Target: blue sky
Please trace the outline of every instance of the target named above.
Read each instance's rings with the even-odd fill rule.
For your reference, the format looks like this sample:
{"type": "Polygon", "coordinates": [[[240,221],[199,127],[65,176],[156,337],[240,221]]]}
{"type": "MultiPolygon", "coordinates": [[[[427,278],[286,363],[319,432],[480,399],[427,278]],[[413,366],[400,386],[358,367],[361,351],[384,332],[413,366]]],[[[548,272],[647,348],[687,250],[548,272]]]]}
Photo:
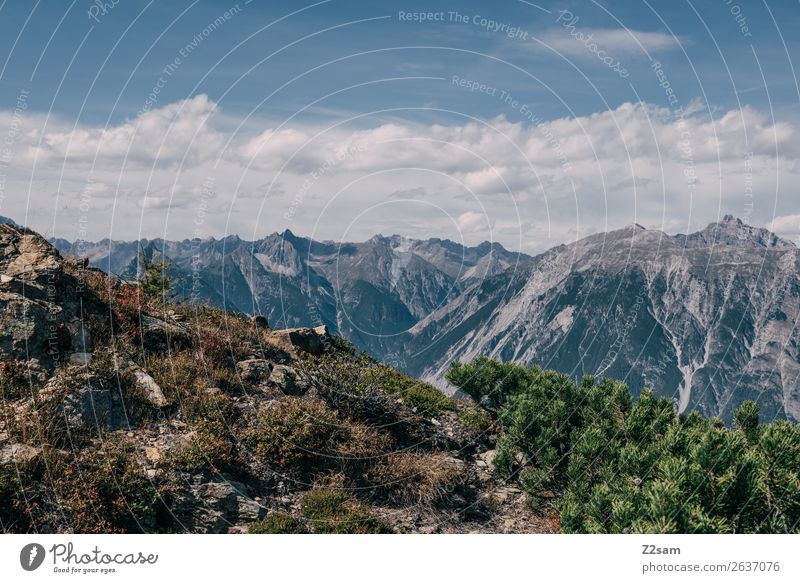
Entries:
{"type": "Polygon", "coordinates": [[[795,184],[796,159],[791,147],[800,99],[795,71],[800,5],[795,1],[751,2],[737,1],[492,2],[216,2],[102,1],[0,1],[0,108],[12,128],[14,107],[24,95],[24,131],[15,139],[0,211],[66,238],[165,234],[176,237],[238,233],[249,236],[287,228],[325,238],[365,238],[372,232],[443,235],[470,241],[489,237],[528,251],[634,221],[673,232],[694,229],[728,211],[795,236],[800,229],[800,211],[787,187],[795,184]],[[405,150],[410,139],[448,140],[448,147],[470,147],[486,168],[441,162],[424,169],[425,149],[417,161],[405,150]],[[308,175],[365,132],[388,133],[407,165],[392,168],[393,149],[370,135],[370,162],[347,158],[307,184],[308,175]],[[502,118],[503,133],[528,155],[525,161],[489,158],[501,151],[472,134],[502,118]],[[192,227],[209,164],[215,168],[213,214],[200,232],[192,227]],[[690,119],[692,147],[688,158],[673,148],[680,110],[690,119]],[[274,159],[292,158],[285,148],[319,149],[304,161],[281,167],[256,160],[266,149],[274,159]],[[593,147],[587,162],[579,136],[601,149],[618,138],[626,153],[620,160],[593,147]],[[113,150],[101,137],[115,130],[114,144],[128,139],[132,157],[109,160],[113,150]],[[147,149],[160,135],[189,134],[148,160],[147,149]],[[92,191],[90,228],[79,228],[81,196],[92,191]],[[537,138],[560,164],[542,163],[532,142],[537,138]],[[677,172],[698,173],[700,188],[670,178],[677,172]],[[648,151],[673,162],[645,167],[648,151]],[[499,193],[484,176],[503,175],[499,193]],[[718,187],[720,173],[737,179],[718,187]],[[375,216],[359,216],[364,207],[375,207],[375,216]],[[703,152],[711,139],[717,154],[703,152]],[[435,18],[420,23],[418,13],[435,18]],[[233,150],[245,158],[231,160],[233,150]]]}
{"type": "MultiPolygon", "coordinates": [[[[171,102],[203,91],[231,112],[250,112],[265,95],[306,70],[338,58],[347,59],[310,73],[286,88],[258,110],[264,117],[277,117],[328,92],[375,79],[377,75],[446,77],[458,71],[517,91],[520,98],[538,105],[545,117],[592,113],[605,106],[640,99],[654,103],[665,103],[664,93],[653,81],[650,58],[639,49],[619,55],[632,74],[626,81],[601,65],[575,65],[532,40],[559,28],[555,21],[564,8],[579,16],[579,29],[620,28],[677,35],[681,39],[674,49],[654,52],[653,57],[663,63],[677,91],[687,98],[704,95],[710,103],[723,108],[735,107],[739,101],[763,108],[771,105],[783,115],[797,115],[798,93],[790,68],[800,49],[794,32],[800,23],[800,5],[795,1],[742,3],[741,9],[752,36],[745,38],[724,0],[712,2],[612,2],[541,2],[546,12],[516,0],[494,2],[351,2],[335,0],[305,10],[263,30],[276,20],[311,4],[300,2],[239,2],[242,11],[201,43],[171,80],[162,97],[171,102]],[[529,31],[529,40],[510,39],[476,25],[449,22],[449,12],[482,16],[529,31]],[[445,12],[446,21],[425,23],[399,22],[399,12],[445,12]],[[506,60],[540,77],[540,84],[493,59],[506,60]],[[267,56],[290,43],[314,34],[262,63],[267,56]],[[563,97],[568,106],[554,102],[544,84],[563,97]],[[762,67],[770,95],[762,83],[762,67]]],[[[135,114],[164,67],[200,31],[237,3],[122,0],[96,21],[87,17],[92,1],[43,0],[39,2],[4,2],[0,14],[0,54],[9,55],[2,81],[2,98],[11,101],[20,88],[30,88],[33,108],[104,123],[111,105],[120,99],[113,118],[135,114]]],[[[372,108],[440,103],[476,115],[491,116],[505,111],[501,103],[473,97],[435,80],[407,81],[343,93],[327,100],[319,109],[364,111],[372,108]]]]}

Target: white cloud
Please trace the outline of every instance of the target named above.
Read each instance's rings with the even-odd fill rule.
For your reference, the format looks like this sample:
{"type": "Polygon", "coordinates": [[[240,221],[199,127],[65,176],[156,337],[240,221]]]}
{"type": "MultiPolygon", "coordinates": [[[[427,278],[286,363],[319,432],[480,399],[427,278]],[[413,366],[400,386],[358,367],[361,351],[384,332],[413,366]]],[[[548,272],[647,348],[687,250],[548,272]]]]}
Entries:
{"type": "Polygon", "coordinates": [[[487,227],[487,217],[479,213],[471,211],[467,211],[458,216],[456,223],[460,231],[464,232],[477,231],[475,230],[485,231],[487,227]]]}
{"type": "Polygon", "coordinates": [[[653,105],[626,103],[588,116],[556,119],[537,126],[498,117],[459,125],[382,123],[369,128],[292,126],[268,127],[245,124],[246,133],[234,134],[217,124],[219,107],[205,96],[197,96],[107,128],[81,126],[73,130],[66,122],[26,113],[13,149],[13,165],[4,179],[0,213],[23,221],[29,190],[35,208],[46,209],[28,218],[28,225],[45,230],[55,223],[57,235],[74,239],[78,224],[85,225],[91,238],[163,235],[175,238],[236,233],[248,238],[287,228],[336,241],[363,210],[389,200],[381,230],[439,236],[456,223],[470,243],[476,243],[488,233],[513,248],[522,237],[524,251],[538,250],[584,234],[635,222],[676,230],[702,226],[723,211],[739,215],[750,213],[751,223],[767,224],[777,197],[778,216],[774,228],[786,230],[800,209],[794,193],[799,188],[800,150],[796,127],[748,107],[711,114],[696,104],[682,121],[674,118],[670,111],[653,105]],[[52,192],[60,192],[57,221],[52,217],[52,192]],[[35,171],[30,157],[38,152],[35,171]]]}
{"type": "Polygon", "coordinates": [[[574,57],[596,58],[587,48],[587,44],[594,44],[598,49],[618,58],[639,54],[641,55],[675,49],[685,42],[685,40],[662,32],[653,32],[622,28],[614,29],[583,28],[579,22],[575,28],[563,28],[553,29],[540,36],[540,40],[559,52],[574,57]]]}
{"type": "Polygon", "coordinates": [[[191,164],[208,160],[223,145],[223,136],[210,128],[209,120],[218,107],[204,94],[193,98],[177,102],[145,113],[139,117],[111,127],[87,128],[46,132],[41,140],[37,139],[38,131],[29,135],[30,143],[29,155],[39,162],[66,163],[91,163],[96,160],[100,164],[120,164],[127,158],[128,163],[174,163],[186,158],[191,164]]]}
{"type": "Polygon", "coordinates": [[[776,217],[767,225],[767,228],[778,235],[795,241],[800,240],[800,214],[790,214],[792,215],[787,215],[776,217]]]}

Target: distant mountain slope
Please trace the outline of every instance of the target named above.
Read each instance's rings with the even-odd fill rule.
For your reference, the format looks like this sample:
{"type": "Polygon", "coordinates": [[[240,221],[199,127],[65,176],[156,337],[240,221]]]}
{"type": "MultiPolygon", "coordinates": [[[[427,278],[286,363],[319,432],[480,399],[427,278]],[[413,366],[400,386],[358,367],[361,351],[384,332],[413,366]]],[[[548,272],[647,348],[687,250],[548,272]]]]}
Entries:
{"type": "Polygon", "coordinates": [[[319,242],[296,236],[289,230],[252,242],[232,236],[221,239],[166,241],[160,239],[129,242],[105,240],[95,243],[53,240],[54,245],[65,254],[88,257],[93,266],[130,279],[137,273],[140,249],[151,255],[163,256],[172,266],[171,270],[179,295],[240,312],[264,314],[275,327],[307,326],[323,323],[378,357],[403,362],[397,356],[402,336],[423,318],[456,297],[472,282],[506,270],[528,260],[528,256],[508,251],[496,243],[485,243],[476,247],[466,247],[448,240],[432,239],[421,241],[395,236],[389,237],[377,236],[363,243],[319,242]]]}
{"type": "Polygon", "coordinates": [[[406,342],[410,356],[406,368],[412,373],[439,383],[450,362],[484,354],[526,363],[537,363],[575,375],[605,375],[624,379],[635,392],[648,385],[662,395],[672,396],[681,411],[697,409],[707,416],[717,415],[729,422],[733,410],[745,399],[757,400],[767,418],[800,419],[800,355],[796,322],[800,313],[799,249],[764,229],[753,228],[730,216],[696,234],[671,236],[637,226],[593,236],[536,257],[515,273],[505,273],[477,282],[463,294],[416,325],[406,342]]]}
{"type": "Polygon", "coordinates": [[[316,242],[285,231],[251,243],[235,237],[205,240],[78,243],[54,242],[63,252],[87,255],[95,266],[118,274],[135,274],[138,249],[164,254],[172,264],[180,294],[246,313],[264,313],[276,327],[324,324],[377,357],[446,389],[444,373],[453,359],[469,359],[482,354],[525,363],[536,363],[577,376],[590,374],[624,379],[635,393],[647,386],[674,399],[680,410],[695,410],[730,421],[731,412],[745,399],[757,400],[765,417],[800,420],[800,354],[796,324],[800,311],[799,249],[766,230],[751,227],[730,216],[697,233],[672,236],[636,225],[557,247],[533,258],[507,251],[497,243],[468,247],[438,239],[421,240],[377,236],[363,243],[316,242]]]}

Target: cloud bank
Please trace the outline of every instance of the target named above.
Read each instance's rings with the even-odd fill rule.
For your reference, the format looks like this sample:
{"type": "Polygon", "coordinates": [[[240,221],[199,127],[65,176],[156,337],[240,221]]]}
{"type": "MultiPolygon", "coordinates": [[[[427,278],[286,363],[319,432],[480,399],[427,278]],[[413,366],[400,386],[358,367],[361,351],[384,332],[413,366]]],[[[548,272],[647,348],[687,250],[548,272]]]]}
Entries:
{"type": "MultiPolygon", "coordinates": [[[[285,229],[326,239],[364,239],[379,231],[419,237],[438,236],[474,243],[489,239],[530,252],[595,232],[635,222],[673,232],[691,230],[728,212],[795,237],[799,209],[795,195],[800,148],[796,127],[748,107],[723,112],[697,107],[684,118],[676,118],[671,110],[644,103],[624,103],[609,111],[534,124],[512,121],[504,117],[427,125],[409,122],[340,123],[332,126],[278,125],[251,118],[238,125],[222,119],[222,107],[201,94],[109,127],[75,127],[64,121],[26,112],[10,150],[10,162],[4,176],[0,213],[62,238],[209,237],[235,233],[247,238],[285,229]]],[[[9,121],[10,112],[0,113],[0,128],[9,121]]]]}

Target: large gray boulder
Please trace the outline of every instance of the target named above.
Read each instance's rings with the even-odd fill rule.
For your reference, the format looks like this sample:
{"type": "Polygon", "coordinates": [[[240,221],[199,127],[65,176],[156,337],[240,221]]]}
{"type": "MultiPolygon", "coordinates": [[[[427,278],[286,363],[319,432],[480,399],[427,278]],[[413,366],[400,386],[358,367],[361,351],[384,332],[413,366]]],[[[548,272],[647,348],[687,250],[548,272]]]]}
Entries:
{"type": "Polygon", "coordinates": [[[272,372],[273,366],[272,362],[265,359],[254,358],[241,361],[236,364],[236,371],[242,381],[248,384],[255,386],[261,385],[269,379],[272,372]]]}
{"type": "Polygon", "coordinates": [[[57,372],[39,393],[38,399],[40,403],[48,404],[56,414],[63,419],[70,430],[81,432],[91,432],[96,429],[116,430],[128,426],[122,394],[118,387],[113,388],[99,379],[95,374],[81,367],[70,366],[57,372]]]}
{"type": "Polygon", "coordinates": [[[148,315],[142,314],[140,317],[140,324],[143,344],[146,349],[155,352],[162,352],[172,349],[178,350],[189,347],[192,345],[190,332],[185,326],[173,321],[158,318],[148,315]]]}
{"type": "Polygon", "coordinates": [[[274,366],[268,381],[268,384],[281,390],[284,394],[296,396],[302,396],[309,390],[309,383],[299,375],[295,369],[286,365],[278,364],[274,366]]]}
{"type": "Polygon", "coordinates": [[[127,357],[121,356],[115,356],[114,361],[115,367],[118,373],[129,375],[134,385],[150,404],[156,408],[166,407],[169,403],[161,388],[152,376],[127,357]]]}
{"type": "Polygon", "coordinates": [[[84,324],[90,316],[108,317],[108,311],[102,309],[102,303],[78,278],[64,269],[64,260],[52,245],[39,235],[24,228],[0,223],[0,360],[23,361],[35,360],[48,371],[68,360],[71,352],[87,352],[92,350],[92,339],[84,324]]]}
{"type": "Polygon", "coordinates": [[[232,480],[226,480],[220,477],[212,478],[202,475],[196,475],[189,479],[186,490],[178,498],[170,509],[184,528],[190,532],[203,533],[224,533],[263,518],[266,513],[266,509],[250,497],[250,489],[242,483],[232,480]]]}
{"type": "Polygon", "coordinates": [[[329,332],[327,326],[322,325],[314,328],[294,328],[272,331],[267,338],[267,342],[291,355],[294,358],[298,356],[298,350],[304,352],[314,355],[319,355],[324,353],[328,348],[332,340],[329,332]]]}

